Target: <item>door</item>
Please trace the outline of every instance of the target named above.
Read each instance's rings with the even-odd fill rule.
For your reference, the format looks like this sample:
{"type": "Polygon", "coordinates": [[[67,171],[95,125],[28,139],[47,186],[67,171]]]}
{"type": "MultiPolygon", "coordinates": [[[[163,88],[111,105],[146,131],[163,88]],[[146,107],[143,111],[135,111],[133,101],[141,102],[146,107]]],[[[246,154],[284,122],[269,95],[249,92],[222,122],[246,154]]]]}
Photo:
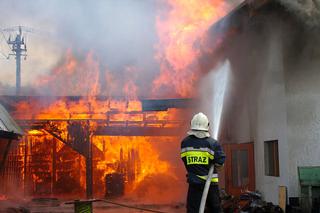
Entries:
{"type": "Polygon", "coordinates": [[[227,193],[236,196],[240,195],[243,191],[247,190],[254,191],[255,189],[254,156],[254,150],[253,143],[243,143],[241,144],[227,144],[223,145],[224,150],[226,155],[225,170],[225,188],[227,193]]]}

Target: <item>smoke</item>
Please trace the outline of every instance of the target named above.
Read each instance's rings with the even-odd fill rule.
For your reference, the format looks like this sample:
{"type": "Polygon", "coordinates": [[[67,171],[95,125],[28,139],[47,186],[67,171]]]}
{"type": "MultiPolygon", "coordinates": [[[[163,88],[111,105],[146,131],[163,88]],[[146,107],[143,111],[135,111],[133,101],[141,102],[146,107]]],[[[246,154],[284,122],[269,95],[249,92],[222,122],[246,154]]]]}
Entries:
{"type": "Polygon", "coordinates": [[[15,90],[16,89],[11,86],[7,84],[5,84],[1,82],[0,83],[0,94],[13,94],[15,90]]]}
{"type": "Polygon", "coordinates": [[[283,5],[287,7],[289,11],[290,11],[294,14],[300,19],[304,22],[311,27],[313,27],[320,26],[320,0],[279,0],[283,5]]]}
{"type": "MultiPolygon", "coordinates": [[[[0,27],[4,28],[21,25],[34,29],[34,33],[28,33],[24,35],[27,37],[28,55],[27,60],[22,62],[22,86],[32,85],[38,81],[39,76],[49,74],[53,67],[63,63],[65,54],[69,48],[77,59],[84,58],[91,50],[100,64],[99,71],[105,76],[106,69],[118,78],[125,75],[125,68],[128,66],[134,66],[139,68],[143,74],[135,81],[141,88],[147,90],[145,82],[151,81],[157,72],[157,64],[153,57],[154,45],[157,40],[155,28],[155,1],[132,1],[128,0],[122,1],[79,1],[73,0],[65,2],[61,0],[48,2],[37,0],[30,3],[23,1],[14,0],[14,1],[5,0],[0,2],[0,11],[3,17],[11,17],[6,19],[1,19],[0,23],[0,27]]],[[[13,56],[10,60],[2,60],[1,63],[4,71],[1,72],[1,79],[8,79],[7,82],[11,85],[15,85],[15,64],[13,56]],[[10,76],[5,75],[4,73],[10,73],[10,76]]],[[[9,48],[5,47],[0,51],[10,54],[9,48]]],[[[14,37],[15,33],[5,33],[8,39],[9,34],[14,37]]],[[[103,76],[100,83],[106,84],[103,76]]]]}
{"type": "MultiPolygon", "coordinates": [[[[123,79],[127,74],[128,67],[135,67],[134,78],[132,79],[137,87],[139,96],[148,96],[151,90],[153,80],[160,74],[159,62],[155,57],[159,40],[156,27],[156,19],[167,11],[173,9],[164,7],[162,1],[132,1],[128,0],[118,1],[92,1],[86,0],[82,1],[72,0],[66,2],[62,0],[48,1],[35,0],[32,3],[18,0],[2,0],[0,4],[0,13],[7,18],[0,19],[0,28],[4,28],[22,25],[33,29],[33,33],[23,32],[27,42],[28,54],[26,60],[22,62],[22,83],[24,95],[30,95],[30,91],[40,94],[52,94],[49,87],[32,90],[42,79],[52,75],[53,70],[66,62],[65,56],[67,51],[71,51],[76,60],[83,60],[90,52],[98,63],[99,81],[101,94],[105,94],[111,84],[117,84],[119,88],[113,90],[122,90],[123,79]],[[110,76],[113,81],[109,82],[110,76]]],[[[0,60],[2,71],[0,77],[11,86],[15,86],[15,61],[12,56],[10,60],[0,60]]],[[[11,49],[5,43],[5,39],[2,38],[0,51],[8,55],[11,49]]],[[[56,89],[65,87],[65,81],[56,81],[53,90],[57,93],[56,89]]],[[[239,0],[231,0],[226,2],[231,8],[240,2],[239,0]]],[[[172,94],[170,83],[164,90],[172,94]]],[[[12,32],[5,35],[7,40],[10,34],[13,39],[16,32],[12,32]]],[[[59,95],[66,95],[64,91],[59,95]]],[[[83,90],[90,90],[90,87],[83,90]]],[[[185,77],[190,75],[181,75],[185,77]]],[[[8,93],[12,94],[10,89],[8,93]]]]}
{"type": "Polygon", "coordinates": [[[152,175],[148,176],[142,181],[138,184],[136,189],[132,192],[125,196],[128,198],[137,199],[137,198],[145,203],[158,203],[156,204],[165,203],[172,203],[181,202],[185,199],[182,195],[186,193],[186,183],[181,181],[177,181],[171,174],[158,173],[157,175],[152,175]]]}

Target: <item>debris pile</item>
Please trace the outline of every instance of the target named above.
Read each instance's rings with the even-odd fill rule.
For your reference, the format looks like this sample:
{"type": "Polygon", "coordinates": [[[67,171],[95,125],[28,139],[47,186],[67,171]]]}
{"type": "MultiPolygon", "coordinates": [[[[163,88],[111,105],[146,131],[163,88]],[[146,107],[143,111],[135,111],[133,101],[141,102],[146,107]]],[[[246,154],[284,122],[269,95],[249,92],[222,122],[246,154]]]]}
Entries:
{"type": "Polygon", "coordinates": [[[243,192],[239,197],[232,196],[227,194],[222,190],[221,191],[222,207],[224,211],[224,212],[228,213],[237,212],[260,213],[283,213],[284,211],[278,206],[270,202],[263,201],[261,193],[257,192],[247,191],[243,192]]]}

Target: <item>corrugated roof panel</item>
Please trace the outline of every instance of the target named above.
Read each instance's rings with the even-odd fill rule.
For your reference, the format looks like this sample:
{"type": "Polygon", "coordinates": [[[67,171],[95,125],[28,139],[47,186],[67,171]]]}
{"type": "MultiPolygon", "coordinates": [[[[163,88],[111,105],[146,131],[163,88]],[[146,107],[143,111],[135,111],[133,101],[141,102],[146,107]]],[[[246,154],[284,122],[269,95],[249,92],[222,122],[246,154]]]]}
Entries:
{"type": "Polygon", "coordinates": [[[0,104],[0,130],[14,133],[19,135],[23,135],[24,133],[23,131],[17,124],[4,107],[0,104]]]}

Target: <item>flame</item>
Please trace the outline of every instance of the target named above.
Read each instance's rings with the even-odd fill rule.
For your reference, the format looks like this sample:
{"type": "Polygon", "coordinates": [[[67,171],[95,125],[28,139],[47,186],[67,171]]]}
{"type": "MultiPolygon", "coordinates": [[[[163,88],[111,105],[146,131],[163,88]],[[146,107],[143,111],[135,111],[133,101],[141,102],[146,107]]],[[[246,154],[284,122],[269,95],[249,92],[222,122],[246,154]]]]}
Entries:
{"type": "Polygon", "coordinates": [[[133,184],[130,188],[134,190],[136,186],[148,176],[153,175],[158,175],[162,173],[166,173],[169,171],[170,165],[168,162],[163,161],[160,159],[158,151],[153,148],[152,142],[158,142],[169,140],[173,141],[177,139],[170,137],[157,137],[135,136],[97,136],[93,138],[93,142],[99,150],[103,152],[105,160],[103,161],[99,161],[97,168],[104,171],[104,175],[102,178],[107,174],[115,172],[120,172],[127,171],[126,175],[130,175],[130,172],[135,178],[133,184]],[[128,164],[131,166],[126,166],[128,164]]]}
{"type": "Polygon", "coordinates": [[[52,95],[83,95],[88,96],[97,95],[100,89],[98,81],[99,79],[99,63],[95,57],[92,51],[87,53],[84,60],[77,60],[73,54],[71,49],[68,49],[64,58],[61,65],[55,68],[48,74],[41,76],[36,83],[37,88],[39,88],[44,91],[48,92],[52,95]]]}
{"type": "MultiPolygon", "coordinates": [[[[28,132],[29,143],[33,143],[34,152],[41,153],[43,162],[51,162],[51,166],[41,168],[38,173],[34,173],[30,176],[35,184],[44,184],[49,181],[42,174],[46,169],[52,171],[53,151],[49,151],[48,144],[55,144],[55,148],[57,157],[56,182],[63,185],[75,180],[73,187],[85,190],[85,158],[75,151],[68,141],[72,137],[70,127],[74,124],[81,125],[82,130],[87,130],[93,146],[93,163],[94,191],[101,191],[105,186],[105,179],[108,174],[119,173],[124,175],[126,187],[126,193],[133,193],[152,182],[153,178],[160,179],[164,182],[176,180],[173,166],[161,156],[161,151],[153,144],[167,141],[178,142],[178,135],[169,137],[125,136],[99,136],[94,134],[100,127],[121,127],[125,128],[136,127],[155,127],[159,128],[180,127],[177,118],[184,118],[179,113],[179,109],[171,109],[163,111],[143,112],[141,103],[137,96],[142,93],[136,84],[140,70],[136,67],[128,66],[123,69],[124,74],[120,80],[107,70],[105,76],[101,76],[101,67],[99,62],[92,51],[83,56],[74,55],[70,48],[61,63],[48,74],[41,77],[37,83],[38,87],[56,96],[82,95],[78,98],[66,97],[50,98],[45,102],[36,99],[21,101],[16,105],[17,111],[12,114],[18,120],[32,120],[36,122],[47,122],[64,142],[58,140],[44,127],[38,126],[28,132]],[[107,82],[104,89],[99,86],[99,77],[107,82]],[[111,94],[120,94],[122,98],[112,98],[111,94]],[[158,177],[165,173],[165,178],[158,177]],[[108,94],[103,98],[98,96],[108,94]]],[[[157,17],[156,24],[159,41],[156,58],[160,64],[160,75],[152,81],[154,98],[164,88],[171,93],[167,93],[175,98],[192,96],[195,83],[200,76],[200,72],[197,62],[201,54],[201,46],[208,28],[219,18],[223,15],[227,5],[221,0],[205,0],[201,1],[193,0],[173,0],[166,2],[166,11],[158,11],[163,13],[157,17]]]]}
{"type": "Polygon", "coordinates": [[[189,97],[193,95],[194,85],[200,74],[197,65],[197,59],[199,58],[201,51],[201,43],[205,37],[205,33],[214,22],[224,15],[227,8],[227,5],[221,0],[203,0],[205,1],[191,0],[187,1],[183,0],[174,0],[170,1],[167,1],[166,10],[161,12],[161,16],[158,16],[156,24],[159,41],[157,48],[158,52],[156,56],[160,64],[160,75],[154,81],[153,93],[157,94],[164,88],[170,88],[176,93],[172,95],[183,97],[189,97]]]}
{"type": "MultiPolygon", "coordinates": [[[[25,180],[30,177],[34,190],[52,190],[56,186],[59,190],[54,193],[83,193],[86,185],[86,166],[85,151],[81,154],[74,144],[78,141],[86,142],[86,136],[92,141],[94,191],[104,193],[106,175],[117,173],[123,175],[126,186],[126,193],[140,195],[149,190],[154,193],[151,197],[159,200],[163,197],[169,197],[179,191],[181,187],[176,185],[175,167],[167,160],[163,158],[161,151],[154,143],[170,142],[171,144],[178,141],[178,131],[176,136],[122,136],[94,135],[99,128],[118,127],[122,128],[141,127],[154,127],[159,128],[180,127],[181,123],[177,122],[177,118],[183,118],[178,109],[171,109],[162,111],[144,112],[138,94],[149,94],[149,92],[142,93],[136,84],[141,70],[136,67],[128,66],[121,70],[124,74],[119,79],[109,71],[101,72],[101,66],[92,50],[84,55],[75,55],[70,48],[60,63],[49,73],[44,75],[37,81],[36,86],[46,94],[61,97],[51,97],[46,101],[31,98],[26,101],[19,101],[13,114],[15,119],[25,122],[33,122],[29,131],[22,145],[31,149],[26,150],[24,164],[27,171],[23,171],[25,180]],[[171,195],[163,194],[164,187],[169,189],[171,195]],[[159,190],[155,188],[154,180],[161,184],[159,190]],[[106,85],[99,85],[99,79],[106,81],[106,85]],[[116,94],[123,98],[111,98],[116,94]],[[73,129],[79,130],[76,134],[72,133],[73,129]],[[80,97],[65,97],[82,95],[80,97]],[[178,188],[173,193],[172,188],[178,188]],[[100,75],[105,72],[105,76],[100,75]],[[99,95],[104,95],[102,99],[99,95]]],[[[189,97],[193,95],[194,84],[200,76],[200,72],[197,62],[201,54],[202,42],[209,27],[224,14],[227,5],[221,0],[170,0],[165,3],[165,10],[156,18],[156,25],[159,42],[156,48],[157,52],[156,57],[160,65],[160,75],[152,81],[153,97],[158,97],[164,87],[168,95],[174,97],[189,97]]],[[[36,191],[41,194],[47,191],[36,191]]]]}
{"type": "MultiPolygon", "coordinates": [[[[164,174],[174,177],[170,163],[160,158],[159,151],[152,144],[170,141],[173,143],[178,140],[177,137],[171,136],[172,137],[122,136],[91,136],[93,147],[93,165],[94,185],[96,190],[101,192],[101,188],[104,188],[104,180],[107,174],[119,173],[124,175],[126,184],[126,193],[133,193],[141,184],[146,179],[164,174]]],[[[168,123],[168,127],[174,126],[174,123],[169,123],[175,118],[167,111],[146,113],[142,112],[141,104],[138,100],[132,101],[121,101],[111,100],[88,102],[89,98],[74,103],[63,100],[54,101],[49,107],[43,107],[39,112],[35,111],[30,112],[26,111],[20,112],[25,120],[27,114],[38,121],[45,120],[54,123],[56,130],[61,138],[67,140],[70,134],[69,121],[77,122],[78,118],[80,123],[84,119],[89,119],[90,123],[89,130],[91,135],[99,126],[95,119],[101,119],[109,122],[111,126],[127,128],[131,126],[144,126],[164,128],[164,124],[168,123]],[[108,106],[101,110],[102,105],[108,106]],[[105,115],[111,113],[108,117],[105,115]],[[91,109],[88,105],[92,105],[91,109]]],[[[80,160],[74,159],[75,152],[67,145],[56,139],[56,151],[60,156],[58,161],[61,165],[57,179],[58,184],[62,184],[64,178],[76,179],[74,187],[79,186],[83,192],[85,188],[85,162],[83,156],[80,160]],[[71,162],[73,170],[69,165],[62,162],[71,162]],[[76,173],[78,167],[80,172],[76,173]]],[[[28,131],[27,139],[33,143],[32,148],[38,147],[35,151],[41,155],[41,161],[52,162],[52,153],[50,144],[54,140],[47,129],[33,129],[28,131]]],[[[31,176],[33,183],[38,185],[45,184],[48,180],[38,172],[34,172],[31,176]]],[[[34,110],[32,102],[29,107],[25,101],[21,105],[24,110],[34,110]]],[[[14,114],[19,117],[19,111],[14,114]]],[[[37,168],[44,172],[43,168],[37,168]]]]}
{"type": "Polygon", "coordinates": [[[30,130],[28,131],[28,135],[43,135],[44,133],[45,132],[35,129],[30,130]]]}
{"type": "MultiPolygon", "coordinates": [[[[162,128],[178,126],[174,110],[143,112],[142,104],[137,95],[138,89],[134,78],[126,79],[122,90],[125,95],[121,98],[99,97],[98,77],[98,62],[94,61],[92,53],[88,54],[84,62],[78,61],[71,53],[67,52],[65,61],[61,66],[54,69],[50,78],[44,78],[47,85],[54,86],[54,81],[64,79],[69,86],[75,78],[78,83],[80,77],[73,77],[76,75],[93,76],[88,84],[89,91],[85,92],[86,96],[76,98],[68,97],[50,98],[46,101],[35,98],[18,102],[16,106],[16,111],[12,113],[16,120],[35,121],[36,128],[28,131],[27,139],[32,145],[33,152],[41,155],[41,161],[50,162],[46,167],[39,165],[38,170],[48,174],[56,174],[55,185],[61,186],[64,182],[68,183],[75,180],[72,186],[78,189],[78,193],[83,192],[86,186],[85,169],[85,153],[77,154],[76,146],[72,144],[84,139],[87,133],[92,143],[94,191],[104,193],[105,183],[106,175],[116,173],[121,174],[125,177],[126,193],[133,193],[139,189],[143,182],[151,177],[157,177],[162,174],[175,178],[170,163],[160,157],[160,151],[152,144],[169,141],[173,142],[178,141],[176,136],[165,137],[129,136],[99,136],[94,134],[100,128],[118,127],[125,129],[133,127],[155,127],[162,128]],[[57,156],[55,172],[53,170],[53,155],[57,156]],[[83,72],[90,67],[88,75],[83,72]],[[74,128],[79,132],[73,134],[74,128]]],[[[40,172],[32,172],[30,176],[34,184],[46,188],[49,179],[40,172]]],[[[133,67],[127,67],[126,71],[129,76],[137,70],[133,67]]],[[[77,91],[83,91],[82,84],[72,87],[77,91]]],[[[56,92],[60,92],[57,88],[56,92]]]]}

